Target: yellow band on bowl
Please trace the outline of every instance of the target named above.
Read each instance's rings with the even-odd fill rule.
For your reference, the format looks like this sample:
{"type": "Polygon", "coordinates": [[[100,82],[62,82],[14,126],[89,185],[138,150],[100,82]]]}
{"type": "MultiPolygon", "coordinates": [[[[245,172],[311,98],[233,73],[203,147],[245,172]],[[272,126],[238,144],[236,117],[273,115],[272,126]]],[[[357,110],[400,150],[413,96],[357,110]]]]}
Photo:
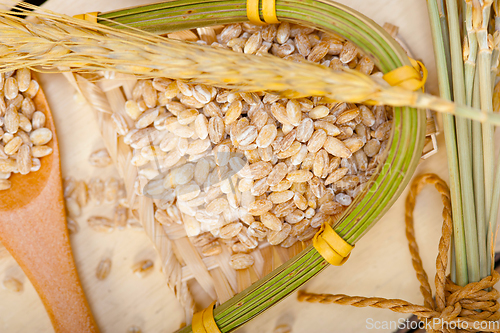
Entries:
{"type": "Polygon", "coordinates": [[[341,238],[331,227],[328,222],[325,222],[320,229],[313,239],[313,245],[318,252],[322,255],[324,259],[332,265],[338,266],[342,265],[346,262],[349,257],[351,251],[354,247],[341,238]]]}

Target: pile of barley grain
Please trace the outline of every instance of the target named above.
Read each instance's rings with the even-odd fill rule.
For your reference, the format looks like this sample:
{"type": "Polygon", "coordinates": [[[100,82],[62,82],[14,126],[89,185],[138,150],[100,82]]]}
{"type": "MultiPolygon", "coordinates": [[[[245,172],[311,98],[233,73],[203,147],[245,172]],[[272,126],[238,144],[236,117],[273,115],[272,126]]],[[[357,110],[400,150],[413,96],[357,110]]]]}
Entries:
{"type": "MultiPolygon", "coordinates": [[[[286,248],[298,241],[310,240],[325,220],[338,217],[360,192],[380,162],[384,160],[391,127],[392,109],[382,106],[372,107],[345,103],[329,104],[319,97],[304,98],[288,100],[269,93],[239,93],[213,87],[163,79],[139,80],[133,91],[133,98],[125,103],[126,116],[115,113],[113,117],[117,131],[134,151],[132,163],[140,169],[135,188],[136,194],[154,197],[156,220],[164,225],[183,224],[187,234],[205,257],[220,254],[224,245],[233,251],[230,264],[235,269],[244,269],[253,264],[253,257],[248,253],[262,244],[280,245],[286,248]]],[[[292,61],[312,61],[336,69],[348,67],[373,75],[374,64],[351,43],[312,29],[286,23],[262,27],[249,24],[234,24],[226,26],[220,31],[210,28],[197,29],[199,43],[260,55],[267,52],[292,61]]]]}
{"type": "Polygon", "coordinates": [[[41,165],[40,158],[52,154],[52,148],[46,145],[52,138],[52,131],[45,127],[45,116],[43,112],[37,111],[32,100],[39,90],[39,83],[31,78],[31,73],[29,69],[24,68],[19,70],[0,74],[0,135],[1,139],[0,146],[0,190],[5,190],[11,187],[10,177],[12,173],[28,174],[39,170],[41,165]]]}

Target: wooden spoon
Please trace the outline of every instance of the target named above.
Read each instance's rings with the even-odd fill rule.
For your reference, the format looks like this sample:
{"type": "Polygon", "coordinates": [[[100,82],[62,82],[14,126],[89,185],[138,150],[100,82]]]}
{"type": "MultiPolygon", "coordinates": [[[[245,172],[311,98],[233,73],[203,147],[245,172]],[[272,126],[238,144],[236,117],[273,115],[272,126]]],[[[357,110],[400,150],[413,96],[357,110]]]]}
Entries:
{"type": "Polygon", "coordinates": [[[37,291],[48,313],[56,332],[75,333],[99,332],[79,281],[71,250],[66,222],[58,145],[53,119],[44,94],[41,88],[33,100],[38,111],[42,111],[46,117],[46,125],[53,133],[53,139],[47,144],[54,150],[51,155],[41,158],[41,169],[26,175],[14,174],[10,178],[12,185],[10,189],[0,192],[0,240],[21,267],[37,291]]]}

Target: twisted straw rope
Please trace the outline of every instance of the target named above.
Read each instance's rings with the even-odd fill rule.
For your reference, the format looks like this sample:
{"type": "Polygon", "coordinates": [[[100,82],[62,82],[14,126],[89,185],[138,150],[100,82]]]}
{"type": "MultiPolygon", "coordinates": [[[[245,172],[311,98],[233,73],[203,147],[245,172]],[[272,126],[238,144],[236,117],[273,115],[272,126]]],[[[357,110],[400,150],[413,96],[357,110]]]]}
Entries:
{"type": "Polygon", "coordinates": [[[414,268],[421,285],[420,289],[424,299],[424,305],[418,305],[399,299],[389,299],[374,297],[349,296],[341,294],[334,295],[328,294],[316,294],[300,291],[298,297],[299,301],[315,302],[325,304],[331,303],[359,307],[370,307],[388,309],[394,312],[415,314],[420,320],[424,321],[426,329],[430,332],[450,332],[449,324],[453,322],[460,323],[460,328],[467,332],[480,332],[480,327],[488,327],[488,332],[500,332],[500,325],[487,325],[500,319],[500,315],[497,311],[500,307],[498,302],[499,294],[493,287],[500,279],[500,275],[492,269],[492,275],[485,278],[480,281],[461,287],[452,282],[446,275],[447,264],[452,232],[452,225],[451,204],[449,190],[445,182],[434,174],[426,174],[418,177],[412,183],[405,205],[406,211],[405,218],[407,238],[414,268]],[[442,213],[443,219],[442,236],[440,240],[436,265],[437,271],[435,279],[436,293],[436,302],[432,297],[432,293],[426,272],[423,267],[415,237],[413,213],[418,195],[426,184],[433,184],[441,195],[444,208],[442,213]]]}

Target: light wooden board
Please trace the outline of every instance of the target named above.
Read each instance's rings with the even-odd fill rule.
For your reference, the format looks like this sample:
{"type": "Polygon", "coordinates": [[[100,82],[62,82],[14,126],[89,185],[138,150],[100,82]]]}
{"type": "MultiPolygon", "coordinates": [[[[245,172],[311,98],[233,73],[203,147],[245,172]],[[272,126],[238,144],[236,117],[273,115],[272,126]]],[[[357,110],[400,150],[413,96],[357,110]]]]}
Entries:
{"type": "MultiPolygon", "coordinates": [[[[145,233],[129,230],[104,235],[91,231],[86,224],[86,216],[101,211],[109,216],[112,210],[104,208],[85,209],[83,217],[78,220],[82,230],[71,238],[79,273],[90,303],[102,332],[125,332],[130,325],[139,325],[143,332],[165,333],[175,331],[182,322],[183,311],[165,284],[165,280],[158,268],[158,259],[145,233]],[[143,279],[131,275],[130,268],[133,262],[145,258],[156,259],[155,273],[143,279]],[[110,256],[113,262],[110,276],[105,281],[98,281],[95,276],[95,268],[103,256],[110,256]]],[[[418,303],[422,300],[411,263],[404,232],[404,194],[377,225],[357,244],[349,261],[342,268],[330,267],[304,287],[308,291],[399,298],[418,303]]],[[[88,165],[87,158],[93,150],[103,147],[93,115],[76,97],[61,74],[41,75],[42,84],[51,105],[55,117],[62,158],[63,175],[87,180],[93,176],[107,177],[115,173],[114,168],[96,169],[88,165]]],[[[298,303],[294,294],[244,327],[238,332],[271,332],[278,323],[289,323],[295,332],[365,332],[367,318],[380,321],[396,320],[406,317],[383,310],[298,303]]],[[[378,23],[390,22],[400,27],[400,32],[417,58],[422,59],[430,70],[429,87],[431,92],[436,92],[435,70],[425,1],[403,0],[342,0],[347,4],[371,17],[378,23]]],[[[6,333],[53,332],[49,320],[37,295],[12,258],[0,259],[0,279],[12,274],[24,282],[25,290],[19,294],[0,289],[0,331],[6,333]]],[[[431,278],[435,273],[434,263],[441,226],[441,200],[435,191],[428,187],[418,199],[416,217],[417,237],[426,269],[431,278]]],[[[46,8],[71,15],[92,11],[106,11],[148,2],[147,0],[123,1],[48,0],[46,8]]],[[[420,165],[417,173],[434,172],[446,178],[447,172],[443,138],[439,137],[440,152],[420,165]]]]}

